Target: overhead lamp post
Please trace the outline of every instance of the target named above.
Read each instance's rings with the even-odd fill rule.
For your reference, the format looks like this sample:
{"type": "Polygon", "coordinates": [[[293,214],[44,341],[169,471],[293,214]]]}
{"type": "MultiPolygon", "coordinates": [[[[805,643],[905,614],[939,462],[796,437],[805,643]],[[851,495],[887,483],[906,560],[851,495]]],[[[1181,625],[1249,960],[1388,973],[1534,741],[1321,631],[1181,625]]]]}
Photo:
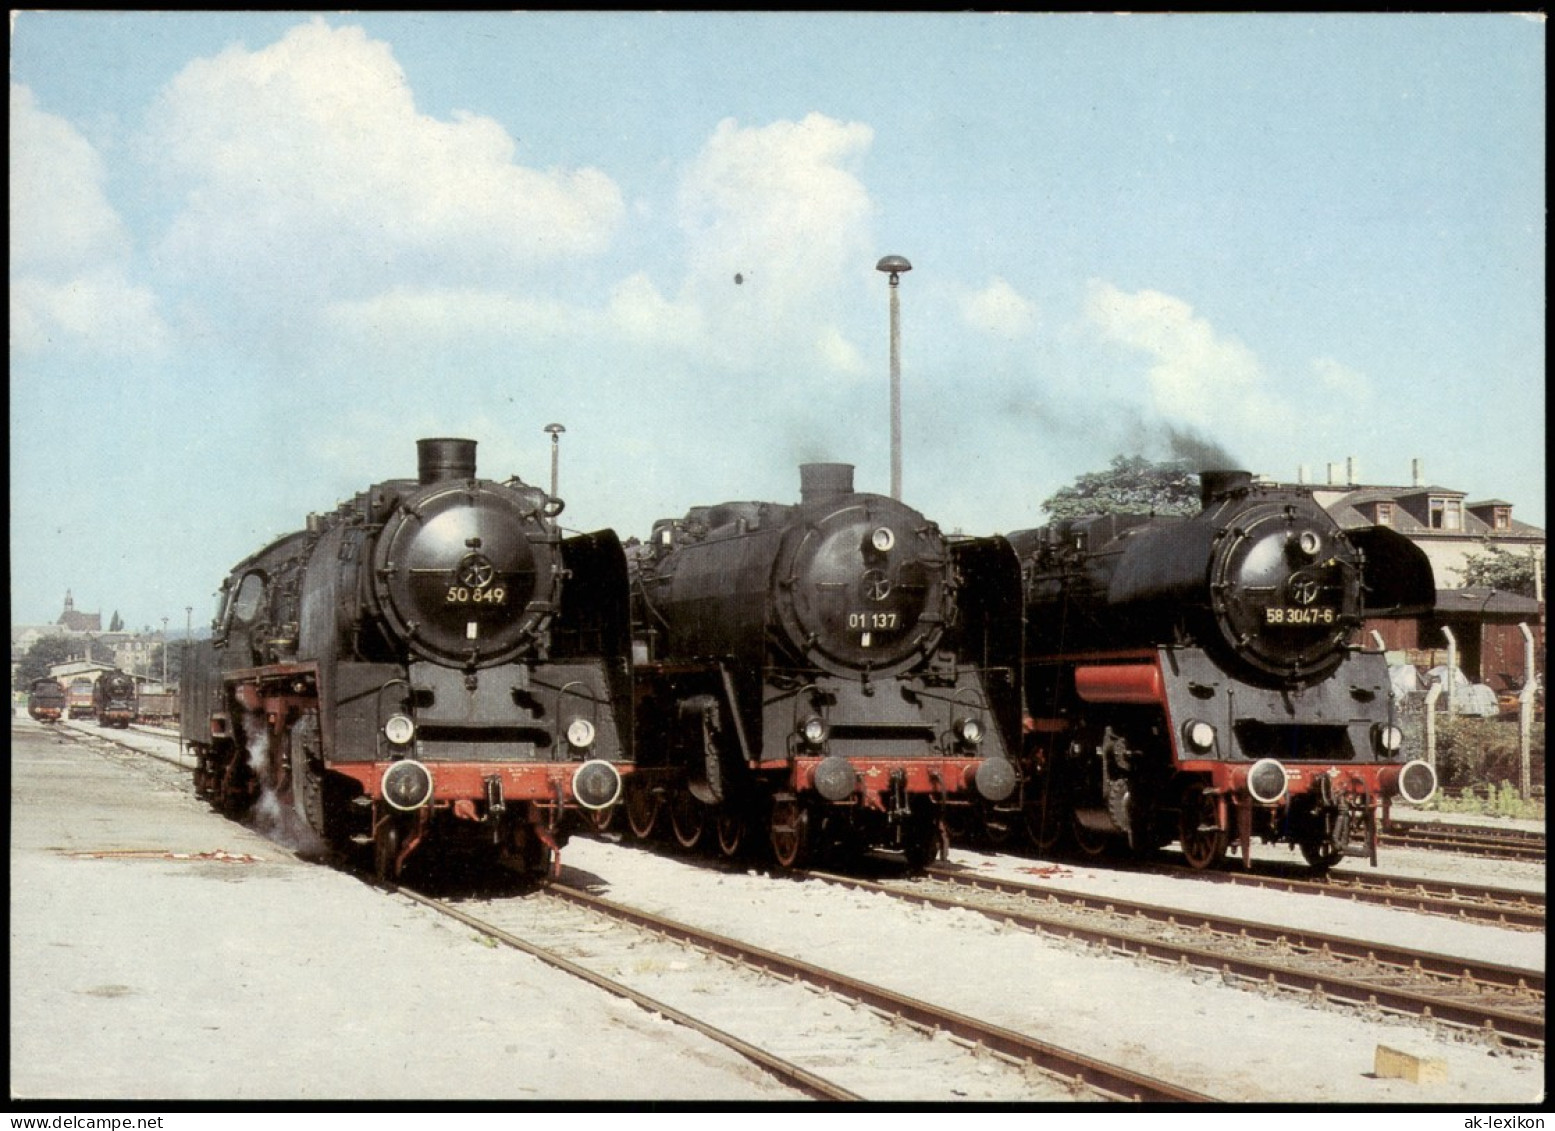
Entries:
{"type": "Polygon", "coordinates": [[[162,673],[162,684],[164,693],[167,687],[167,661],[168,645],[167,628],[169,617],[162,617],[163,629],[163,650],[162,673]]]}
{"type": "Polygon", "coordinates": [[[552,444],[551,457],[551,476],[550,493],[553,498],[557,497],[558,489],[559,457],[559,435],[566,430],[561,423],[552,423],[545,426],[544,431],[550,435],[552,444]]]}
{"type": "Polygon", "coordinates": [[[899,276],[913,268],[910,262],[902,256],[891,255],[879,259],[876,270],[889,275],[890,393],[891,479],[891,498],[901,500],[901,421],[899,305],[898,292],[899,276]]]}

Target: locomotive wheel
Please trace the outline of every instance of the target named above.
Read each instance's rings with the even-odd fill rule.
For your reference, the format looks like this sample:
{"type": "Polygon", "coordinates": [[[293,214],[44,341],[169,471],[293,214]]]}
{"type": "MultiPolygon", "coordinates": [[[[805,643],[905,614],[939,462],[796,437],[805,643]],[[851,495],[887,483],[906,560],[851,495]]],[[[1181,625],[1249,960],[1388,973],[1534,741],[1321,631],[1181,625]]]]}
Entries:
{"type": "Polygon", "coordinates": [[[715,824],[718,844],[720,852],[725,858],[732,858],[738,855],[743,845],[746,831],[746,820],[742,813],[725,808],[718,811],[715,824]]]}
{"type": "Polygon", "coordinates": [[[707,824],[707,808],[688,791],[682,789],[675,792],[670,803],[670,818],[673,834],[678,844],[688,850],[696,848],[701,840],[707,824]]]}
{"type": "Polygon", "coordinates": [[[1072,830],[1074,841],[1083,855],[1090,857],[1100,857],[1108,851],[1111,838],[1106,834],[1090,828],[1084,824],[1076,813],[1072,821],[1072,830]]]}
{"type": "Polygon", "coordinates": [[[784,868],[799,868],[808,862],[811,846],[811,824],[809,812],[796,800],[775,801],[772,811],[770,831],[770,840],[777,863],[784,868]]]}
{"type": "Polygon", "coordinates": [[[914,872],[923,871],[938,858],[946,844],[947,835],[940,821],[934,818],[913,817],[904,832],[903,852],[909,869],[914,872]]]}
{"type": "Polygon", "coordinates": [[[640,840],[646,840],[652,836],[662,805],[662,799],[645,788],[630,788],[627,793],[626,805],[628,825],[633,836],[640,840]]]}
{"type": "Polygon", "coordinates": [[[379,879],[388,882],[393,882],[398,878],[399,872],[398,858],[401,841],[401,835],[399,824],[391,819],[380,824],[374,833],[374,870],[379,879]]]}
{"type": "Polygon", "coordinates": [[[1045,794],[1026,807],[1024,814],[1025,832],[1032,843],[1039,851],[1048,852],[1055,848],[1063,836],[1064,826],[1057,801],[1045,794]]]}
{"type": "Polygon", "coordinates": [[[1216,866],[1223,861],[1228,847],[1228,831],[1216,827],[1217,817],[1215,798],[1207,793],[1199,786],[1192,786],[1185,793],[1181,811],[1179,837],[1182,850],[1189,864],[1195,869],[1201,870],[1216,866]]]}

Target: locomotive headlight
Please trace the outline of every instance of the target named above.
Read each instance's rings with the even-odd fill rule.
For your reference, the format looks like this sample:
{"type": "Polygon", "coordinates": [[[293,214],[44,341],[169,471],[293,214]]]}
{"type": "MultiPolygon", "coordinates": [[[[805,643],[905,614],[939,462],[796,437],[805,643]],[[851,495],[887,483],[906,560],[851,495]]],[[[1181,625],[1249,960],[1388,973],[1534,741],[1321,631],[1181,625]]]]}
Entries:
{"type": "Polygon", "coordinates": [[[596,736],[596,729],[590,721],[580,717],[571,720],[566,729],[566,738],[573,748],[584,749],[592,745],[596,736]]]}
{"type": "Polygon", "coordinates": [[[409,744],[415,735],[415,723],[409,716],[402,714],[394,714],[386,721],[383,728],[383,732],[388,741],[394,745],[403,746],[409,744]]]}
{"type": "Polygon", "coordinates": [[[1298,547],[1302,554],[1310,558],[1315,558],[1319,552],[1322,544],[1320,535],[1315,531],[1309,529],[1301,532],[1297,541],[1298,547]]]}
{"type": "Polygon", "coordinates": [[[955,732],[960,741],[967,745],[978,745],[984,737],[984,729],[982,724],[978,719],[969,717],[958,720],[954,727],[955,732]]]}
{"type": "Polygon", "coordinates": [[[381,781],[381,791],[385,802],[393,808],[402,811],[413,811],[425,805],[431,800],[433,791],[433,780],[429,770],[419,762],[408,759],[392,763],[385,771],[381,781]]]}
{"type": "Polygon", "coordinates": [[[875,528],[870,537],[870,544],[877,552],[884,553],[892,549],[895,543],[895,537],[893,531],[886,527],[875,528]]]}
{"type": "Polygon", "coordinates": [[[828,734],[828,730],[825,723],[821,718],[813,716],[803,722],[800,733],[805,742],[813,746],[818,746],[824,742],[828,734]]]}
{"type": "Polygon", "coordinates": [[[1201,720],[1190,720],[1184,725],[1183,732],[1184,739],[1188,746],[1197,752],[1207,752],[1213,747],[1215,740],[1215,730],[1212,725],[1201,720]]]}
{"type": "Polygon", "coordinates": [[[1403,731],[1395,725],[1378,723],[1373,728],[1373,742],[1379,754],[1389,756],[1397,754],[1403,745],[1403,731]]]}

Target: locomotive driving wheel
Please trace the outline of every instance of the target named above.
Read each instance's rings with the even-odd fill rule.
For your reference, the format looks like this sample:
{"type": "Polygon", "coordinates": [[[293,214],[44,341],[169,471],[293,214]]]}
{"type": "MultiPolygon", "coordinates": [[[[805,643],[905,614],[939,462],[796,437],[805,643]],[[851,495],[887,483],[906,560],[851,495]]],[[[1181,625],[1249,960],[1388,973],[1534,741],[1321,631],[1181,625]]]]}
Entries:
{"type": "Polygon", "coordinates": [[[662,799],[645,787],[628,788],[626,800],[627,820],[632,835],[639,840],[646,840],[652,836],[662,805],[662,799]]]}
{"type": "Polygon", "coordinates": [[[728,859],[738,855],[743,845],[746,831],[746,821],[743,813],[726,807],[720,809],[716,817],[715,827],[720,854],[728,859]]]}
{"type": "Polygon", "coordinates": [[[784,868],[796,868],[804,866],[810,854],[812,837],[810,815],[804,806],[796,799],[774,801],[771,818],[770,838],[776,862],[784,868]]]}
{"type": "Polygon", "coordinates": [[[688,850],[696,848],[703,836],[707,821],[707,808],[686,789],[677,789],[670,800],[670,818],[673,834],[678,844],[688,850]]]}
{"type": "Polygon", "coordinates": [[[1090,857],[1100,857],[1108,851],[1110,838],[1105,833],[1093,829],[1084,823],[1079,814],[1075,814],[1072,823],[1072,832],[1075,843],[1083,854],[1090,857]]]}
{"type": "Polygon", "coordinates": [[[1199,785],[1192,785],[1185,791],[1181,811],[1179,837],[1183,853],[1192,868],[1202,870],[1218,865],[1224,859],[1228,846],[1228,831],[1218,826],[1218,810],[1215,796],[1199,785]]]}

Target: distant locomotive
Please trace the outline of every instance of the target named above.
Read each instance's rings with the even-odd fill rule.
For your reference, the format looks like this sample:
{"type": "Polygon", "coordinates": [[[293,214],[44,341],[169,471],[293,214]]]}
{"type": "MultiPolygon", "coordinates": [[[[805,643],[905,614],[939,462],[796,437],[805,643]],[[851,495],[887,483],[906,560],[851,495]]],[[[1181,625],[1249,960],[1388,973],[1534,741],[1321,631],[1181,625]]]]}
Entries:
{"type": "Polygon", "coordinates": [[[1404,762],[1385,657],[1351,643],[1365,616],[1409,615],[1434,603],[1434,580],[1428,560],[1411,542],[1384,526],[1343,531],[1305,489],[1257,485],[1246,472],[1205,472],[1201,479],[1202,511],[1188,518],[1095,515],[1009,535],[1024,563],[1027,607],[1025,796],[1028,828],[1044,848],[1068,832],[1083,850],[1096,855],[1121,842],[1145,852],[1176,839],[1192,867],[1212,867],[1234,843],[1248,863],[1252,838],[1298,846],[1313,869],[1326,870],[1348,853],[1376,860],[1378,810],[1397,796],[1419,803],[1435,792],[1435,772],[1423,761],[1404,762]]]}
{"type": "Polygon", "coordinates": [[[138,699],[137,686],[134,678],[125,672],[115,670],[102,673],[93,685],[93,712],[100,726],[126,728],[136,720],[138,712],[138,699]]]}
{"type": "Polygon", "coordinates": [[[228,813],[244,812],[268,794],[334,846],[371,841],[378,874],[394,878],[420,845],[476,851],[530,874],[555,873],[573,814],[614,804],[632,753],[629,611],[624,552],[611,530],[564,539],[555,521],[563,502],[516,478],[501,482],[476,478],[474,440],[436,439],[418,441],[419,478],[383,481],[238,564],[224,583],[213,639],[191,647],[182,680],[181,731],[197,752],[196,789],[228,813]]]}
{"type": "Polygon", "coordinates": [[[851,464],[803,465],[799,505],[741,502],[693,508],[682,520],[661,520],[631,561],[640,762],[626,789],[626,817],[635,836],[649,837],[664,809],[674,838],[688,848],[712,837],[726,856],[764,835],[779,866],[797,867],[831,849],[899,848],[913,866],[923,866],[943,850],[947,810],[1007,803],[1018,785],[1011,758],[1019,733],[1020,582],[1018,561],[1004,538],[952,541],[918,511],[888,497],[853,491],[851,464]]]}
{"type": "Polygon", "coordinates": [[[56,723],[66,712],[66,693],[57,681],[48,677],[39,677],[32,681],[29,688],[28,705],[28,714],[34,720],[43,723],[56,723]]]}

